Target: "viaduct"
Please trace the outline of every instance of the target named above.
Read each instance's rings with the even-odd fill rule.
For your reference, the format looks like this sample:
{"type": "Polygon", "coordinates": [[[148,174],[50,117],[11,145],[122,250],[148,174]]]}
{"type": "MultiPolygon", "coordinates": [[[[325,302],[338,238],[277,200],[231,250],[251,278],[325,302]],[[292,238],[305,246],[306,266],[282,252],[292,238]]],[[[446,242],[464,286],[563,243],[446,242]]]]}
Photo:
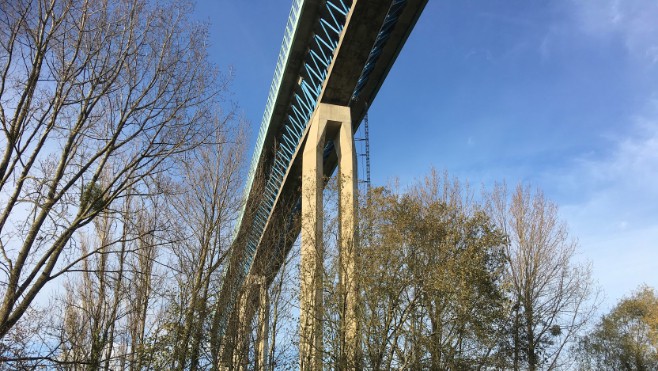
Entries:
{"type": "Polygon", "coordinates": [[[338,168],[340,195],[339,208],[340,234],[339,238],[341,317],[339,363],[346,369],[359,369],[358,325],[356,315],[359,293],[354,278],[357,249],[355,216],[357,180],[354,134],[424,8],[427,0],[294,0],[292,5],[245,188],[245,205],[236,229],[234,243],[219,298],[222,307],[222,365],[228,369],[244,369],[252,319],[258,315],[255,369],[264,369],[266,364],[269,303],[268,288],[301,231],[300,292],[300,370],[322,370],[322,261],[322,193],[324,182],[338,168]]]}

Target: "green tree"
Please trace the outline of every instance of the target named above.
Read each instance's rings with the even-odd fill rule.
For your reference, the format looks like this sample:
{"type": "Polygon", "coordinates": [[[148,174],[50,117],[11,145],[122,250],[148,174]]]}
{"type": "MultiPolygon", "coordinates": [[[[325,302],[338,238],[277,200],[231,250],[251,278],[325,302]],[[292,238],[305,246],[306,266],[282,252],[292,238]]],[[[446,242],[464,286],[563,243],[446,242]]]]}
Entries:
{"type": "Polygon", "coordinates": [[[658,370],[658,297],[652,288],[643,286],[630,297],[622,299],[608,314],[603,316],[591,332],[580,340],[578,348],[581,370],[658,370]]]}
{"type": "Polygon", "coordinates": [[[369,196],[369,200],[360,211],[361,254],[362,324],[365,366],[374,369],[475,369],[486,366],[493,366],[497,331],[500,327],[505,303],[500,287],[503,260],[502,249],[505,238],[479,206],[472,201],[467,189],[446,175],[441,176],[434,170],[423,182],[405,192],[387,188],[375,188],[369,196]]]}

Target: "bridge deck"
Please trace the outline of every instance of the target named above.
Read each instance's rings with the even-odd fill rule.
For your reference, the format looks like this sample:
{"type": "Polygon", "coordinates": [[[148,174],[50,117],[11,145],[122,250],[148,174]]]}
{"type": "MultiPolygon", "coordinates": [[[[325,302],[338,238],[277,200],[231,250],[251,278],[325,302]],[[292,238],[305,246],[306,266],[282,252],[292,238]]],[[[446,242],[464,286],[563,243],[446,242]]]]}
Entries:
{"type": "MultiPolygon", "coordinates": [[[[319,102],[350,106],[355,132],[363,118],[367,104],[372,102],[428,0],[326,0],[294,0],[253,157],[245,190],[246,204],[237,229],[234,253],[231,257],[220,299],[226,303],[225,318],[232,312],[237,292],[248,274],[265,276],[270,283],[299,233],[298,215],[300,207],[301,157],[296,155],[302,150],[308,122],[319,102]]],[[[327,148],[324,167],[330,176],[336,166],[336,156],[327,148]]]]}

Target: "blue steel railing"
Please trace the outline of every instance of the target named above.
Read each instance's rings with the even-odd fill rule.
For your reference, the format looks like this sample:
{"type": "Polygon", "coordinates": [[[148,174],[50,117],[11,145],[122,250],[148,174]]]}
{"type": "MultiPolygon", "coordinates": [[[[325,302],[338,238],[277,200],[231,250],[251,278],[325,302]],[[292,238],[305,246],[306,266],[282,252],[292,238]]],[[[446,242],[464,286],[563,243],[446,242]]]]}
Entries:
{"type": "MultiPolygon", "coordinates": [[[[287,23],[272,82],[270,88],[261,124],[256,142],[244,191],[245,199],[249,196],[262,152],[264,143],[269,127],[273,110],[279,91],[285,67],[287,63],[291,46],[301,10],[304,0],[293,0],[287,23]]],[[[236,234],[240,225],[245,209],[244,205],[237,223],[236,234]]]]}

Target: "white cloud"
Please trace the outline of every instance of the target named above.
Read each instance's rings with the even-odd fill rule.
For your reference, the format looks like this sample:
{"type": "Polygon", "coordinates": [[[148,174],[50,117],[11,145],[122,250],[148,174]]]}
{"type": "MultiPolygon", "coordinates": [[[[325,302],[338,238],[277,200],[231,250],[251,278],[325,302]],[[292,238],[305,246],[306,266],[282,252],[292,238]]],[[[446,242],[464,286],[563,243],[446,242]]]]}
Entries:
{"type": "Polygon", "coordinates": [[[579,178],[581,182],[586,182],[591,190],[607,195],[614,196],[609,202],[619,201],[619,206],[622,210],[632,205],[637,206],[645,205],[649,200],[658,201],[658,118],[653,121],[643,118],[635,118],[633,127],[628,136],[611,142],[612,149],[609,154],[600,158],[586,158],[575,160],[575,166],[576,172],[570,175],[579,178]]]}
{"type": "Polygon", "coordinates": [[[550,175],[555,183],[565,180],[562,192],[578,192],[582,195],[578,201],[562,206],[562,214],[568,222],[574,235],[578,237],[585,258],[592,260],[595,276],[606,292],[608,297],[606,304],[610,305],[643,283],[658,287],[658,109],[652,108],[651,113],[631,119],[632,129],[628,135],[612,142],[612,148],[608,155],[600,158],[584,158],[575,160],[570,168],[559,173],[550,175]]]}
{"type": "Polygon", "coordinates": [[[612,33],[620,36],[627,49],[632,55],[652,64],[658,62],[658,11],[658,3],[654,0],[608,0],[590,1],[570,0],[569,4],[575,9],[575,20],[581,30],[593,37],[609,37],[612,33]]]}

